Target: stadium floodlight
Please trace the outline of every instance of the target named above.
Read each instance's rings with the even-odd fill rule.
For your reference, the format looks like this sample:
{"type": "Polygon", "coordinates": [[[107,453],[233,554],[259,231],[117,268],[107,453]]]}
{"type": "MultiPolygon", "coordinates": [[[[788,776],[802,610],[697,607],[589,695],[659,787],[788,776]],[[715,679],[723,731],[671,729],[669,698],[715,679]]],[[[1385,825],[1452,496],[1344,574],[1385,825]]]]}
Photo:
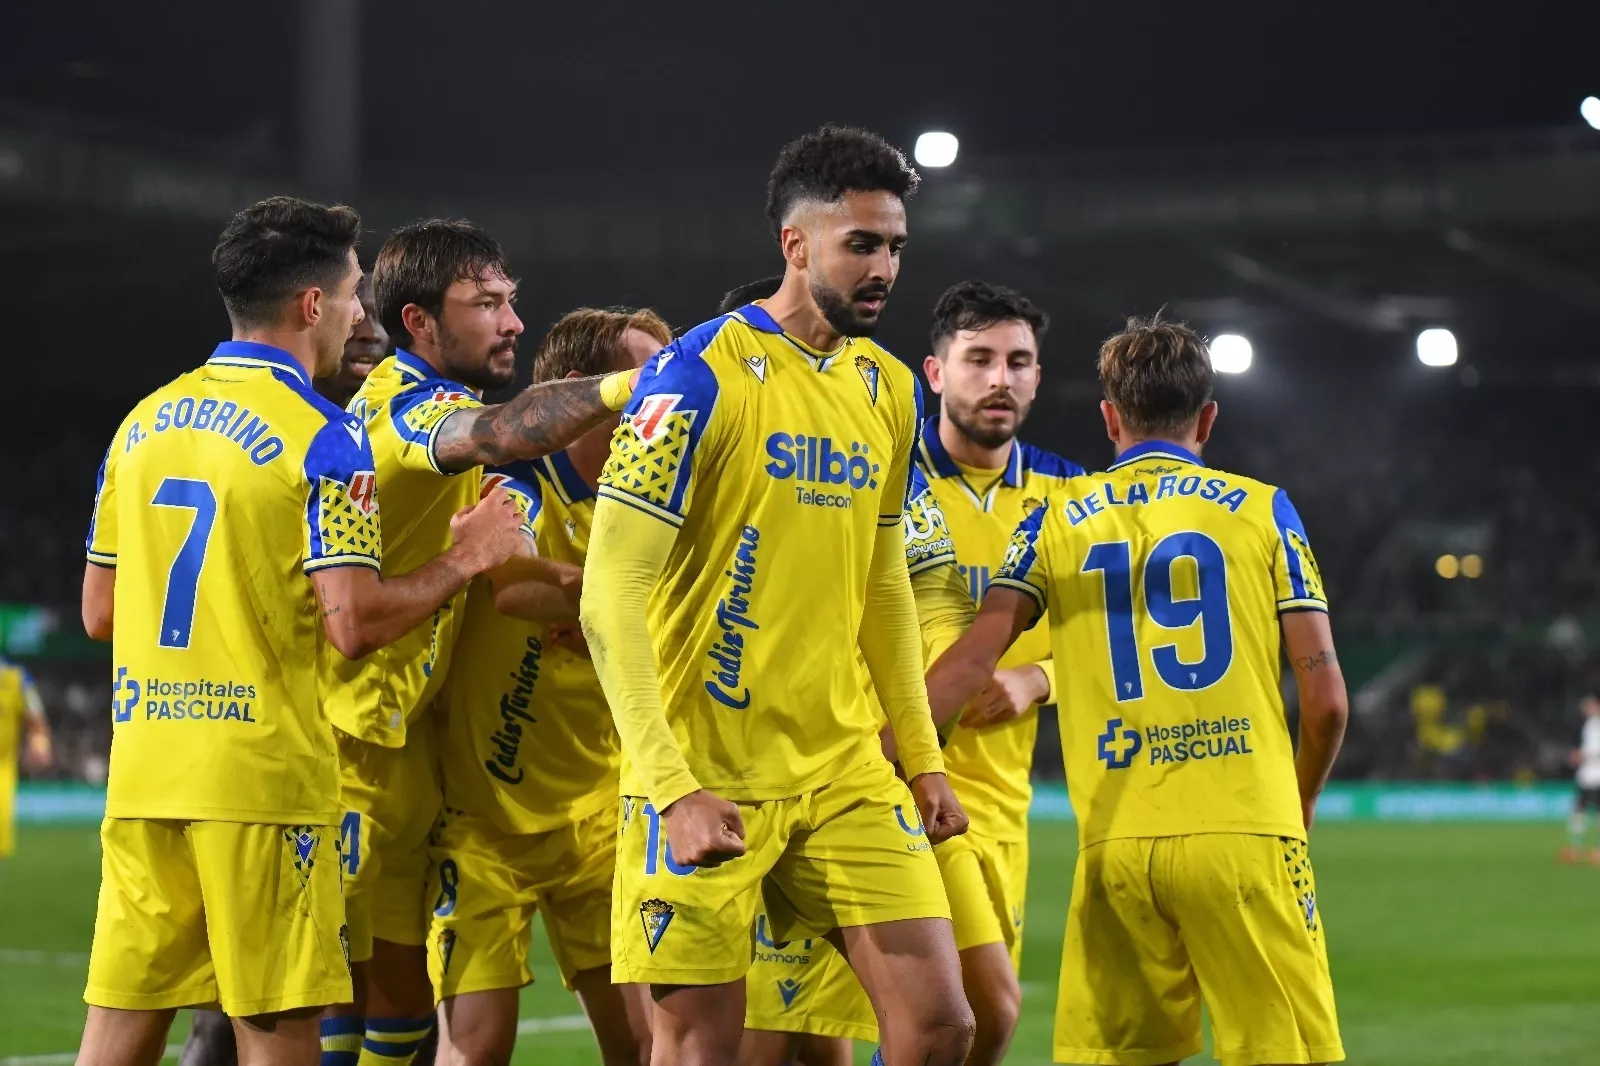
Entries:
{"type": "Polygon", "coordinates": [[[1461,571],[1460,560],[1453,554],[1440,555],[1435,564],[1435,570],[1439,577],[1448,580],[1452,580],[1458,577],[1461,571]]]}
{"type": "Polygon", "coordinates": [[[1239,334],[1221,334],[1212,339],[1209,348],[1214,369],[1219,373],[1236,374],[1245,372],[1252,365],[1253,349],[1248,339],[1239,334]]]}
{"type": "Polygon", "coordinates": [[[1450,330],[1436,327],[1422,330],[1416,337],[1416,351],[1418,360],[1425,366],[1434,367],[1446,367],[1454,365],[1458,358],[1458,348],[1456,338],[1450,330]]]}
{"type": "Polygon", "coordinates": [[[1482,576],[1483,570],[1483,560],[1478,554],[1467,554],[1461,558],[1461,575],[1468,579],[1476,579],[1482,576]]]}
{"type": "Polygon", "coordinates": [[[929,131],[921,134],[916,140],[913,153],[915,161],[920,165],[931,168],[940,168],[949,166],[956,160],[959,147],[958,139],[951,133],[939,131],[929,131]]]}
{"type": "Polygon", "coordinates": [[[1591,128],[1600,130],[1600,97],[1590,96],[1584,99],[1580,105],[1580,114],[1591,128]]]}

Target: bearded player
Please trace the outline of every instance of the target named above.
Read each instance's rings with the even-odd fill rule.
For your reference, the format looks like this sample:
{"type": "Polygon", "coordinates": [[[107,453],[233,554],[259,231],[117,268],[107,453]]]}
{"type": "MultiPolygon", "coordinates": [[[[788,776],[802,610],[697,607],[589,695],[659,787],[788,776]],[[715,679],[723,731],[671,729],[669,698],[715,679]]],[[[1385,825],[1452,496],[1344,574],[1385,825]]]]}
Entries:
{"type": "Polygon", "coordinates": [[[744,1023],[752,921],[764,901],[774,942],[828,936],[840,948],[875,1006],[889,1065],[962,1062],[972,1028],[932,844],[964,831],[966,820],[947,783],[918,667],[922,651],[902,537],[902,513],[920,412],[920,393],[911,371],[869,340],[898,271],[906,236],[904,203],[918,180],[899,152],[865,130],[826,127],[786,145],[768,183],[768,215],[786,262],[785,281],[772,299],[692,330],[650,361],[600,482],[582,604],[581,621],[624,746],[623,803],[613,924],[613,967],[618,979],[651,984],[655,1062],[734,1063],[744,1023]],[[858,645],[899,742],[908,788],[881,755],[878,719],[857,664],[858,645]]]}
{"type": "MultiPolygon", "coordinates": [[[[559,449],[624,406],[634,373],[540,382],[503,404],[485,405],[481,394],[513,383],[516,344],[524,327],[514,308],[516,284],[504,253],[491,237],[468,222],[431,220],[405,226],[389,236],[375,259],[374,292],[381,322],[399,347],[369,375],[349,406],[370,432],[378,476],[386,487],[383,527],[384,566],[401,572],[448,544],[451,515],[477,501],[484,488],[482,466],[539,457],[559,449]]],[[[323,1031],[332,1066],[360,1060],[363,1066],[407,1064],[432,1027],[433,997],[426,964],[428,838],[442,804],[431,717],[427,712],[448,673],[465,589],[393,644],[356,662],[328,661],[332,689],[325,706],[339,747],[345,814],[341,833],[356,1001],[344,1016],[329,1019],[323,1031]]],[[[528,507],[528,492],[508,484],[520,506],[528,507]]]]}
{"type": "Polygon", "coordinates": [[[1047,620],[1059,674],[1062,745],[1081,842],[1064,946],[1054,1044],[1057,1062],[1140,1065],[1172,1064],[1201,1050],[1201,1004],[1210,1009],[1216,1054],[1226,1066],[1332,1062],[1343,1058],[1307,839],[1316,802],[1341,742],[1349,712],[1319,575],[1300,519],[1284,490],[1205,465],[1200,454],[1216,420],[1212,365],[1204,342],[1184,325],[1135,320],[1101,348],[1102,412],[1117,458],[1104,474],[1073,478],[1021,524],[970,631],[929,671],[928,686],[935,714],[953,713],[991,683],[997,660],[1025,629],[1047,620]],[[1293,666],[1300,697],[1299,744],[1292,746],[1279,686],[1281,653],[1293,666]]]}

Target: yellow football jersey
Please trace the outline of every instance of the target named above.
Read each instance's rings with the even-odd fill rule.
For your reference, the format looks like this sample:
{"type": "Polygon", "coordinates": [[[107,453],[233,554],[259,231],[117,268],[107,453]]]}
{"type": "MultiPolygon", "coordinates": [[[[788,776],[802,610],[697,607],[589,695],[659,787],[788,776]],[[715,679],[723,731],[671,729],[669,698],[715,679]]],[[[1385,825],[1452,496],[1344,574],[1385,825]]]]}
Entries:
{"type": "MultiPolygon", "coordinates": [[[[877,528],[901,525],[921,392],[910,370],[869,339],[849,339],[832,353],[816,352],[789,335],[757,304],[699,326],[651,358],[617,432],[598,493],[679,528],[662,578],[651,594],[648,610],[667,717],[698,783],[730,799],[754,801],[792,797],[826,784],[880,754],[877,719],[846,635],[859,633],[877,528]]],[[[646,787],[624,760],[623,793],[642,796],[646,787]]]]}
{"type": "MultiPolygon", "coordinates": [[[[540,833],[579,821],[616,803],[621,756],[618,736],[593,663],[586,657],[548,644],[548,626],[499,614],[487,579],[478,579],[469,592],[452,665],[437,705],[445,716],[441,753],[446,803],[452,808],[487,817],[506,833],[540,833]]],[[[508,464],[486,474],[486,488],[512,477],[532,498],[531,511],[539,555],[581,566],[585,560],[596,496],[563,451],[529,463],[508,464]]]]}
{"type": "Polygon", "coordinates": [[[1284,491],[1239,475],[1206,468],[1199,458],[1169,443],[1153,442],[1130,448],[1104,473],[1074,478],[1019,526],[993,585],[1024,591],[1047,613],[1058,674],[1058,697],[1067,780],[1084,847],[1110,838],[1221,832],[1264,834],[1305,839],[1291,745],[1280,688],[1280,612],[1327,609],[1324,589],[1300,519],[1284,491]]]}
{"type": "MultiPolygon", "coordinates": [[[[366,424],[386,502],[382,531],[384,575],[399,576],[420,568],[451,545],[450,520],[460,510],[478,502],[483,471],[479,466],[455,475],[442,470],[434,455],[435,437],[446,419],[457,411],[482,406],[480,397],[469,387],[445,377],[413,353],[399,350],[372,370],[348,408],[366,424]]],[[[427,708],[446,676],[466,594],[465,588],[434,612],[430,619],[395,641],[354,662],[334,653],[324,656],[333,684],[326,709],[331,722],[345,733],[369,742],[397,748],[405,743],[406,725],[427,708]]]]}
{"type": "MultiPolygon", "coordinates": [[[[1059,491],[1069,479],[1083,473],[1083,468],[1057,455],[1016,440],[1006,466],[994,485],[976,485],[950,457],[939,437],[939,418],[935,416],[924,423],[916,454],[917,466],[924,472],[952,538],[957,561],[975,603],[980,602],[1021,520],[1059,491]]],[[[944,750],[948,776],[977,832],[998,840],[1025,840],[1031,795],[1030,776],[1038,724],[1037,705],[1016,719],[993,726],[958,730],[944,750]]],[[[1002,659],[999,667],[1008,668],[1051,659],[1049,632],[1041,627],[1023,634],[1002,659]]]]}
{"type": "Polygon", "coordinates": [[[338,822],[338,760],[325,717],[316,665],[319,646],[327,647],[312,584],[303,574],[330,565],[382,565],[374,461],[364,426],[313,392],[308,376],[288,353],[266,345],[232,341],[220,345],[207,363],[146,396],[123,421],[102,465],[87,545],[89,562],[115,568],[113,731],[107,802],[108,817],[325,824],[338,822]]]}
{"type": "Polygon", "coordinates": [[[4,804],[7,782],[15,783],[23,723],[32,708],[42,707],[42,703],[30,674],[25,667],[0,659],[0,804],[4,804]]]}

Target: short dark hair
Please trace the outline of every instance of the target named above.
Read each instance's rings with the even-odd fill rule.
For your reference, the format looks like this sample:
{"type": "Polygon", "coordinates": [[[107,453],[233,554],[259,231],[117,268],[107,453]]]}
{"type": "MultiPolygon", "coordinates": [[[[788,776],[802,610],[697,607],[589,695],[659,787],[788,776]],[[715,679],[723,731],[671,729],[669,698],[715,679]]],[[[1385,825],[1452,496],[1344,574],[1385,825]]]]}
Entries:
{"type": "Polygon", "coordinates": [[[783,223],[793,205],[800,200],[815,200],[830,203],[838,201],[846,192],[887,191],[904,200],[914,195],[921,178],[907,162],[903,153],[876,134],[860,128],[830,124],[787,143],[780,153],[770,175],[767,188],[766,214],[775,237],[781,233],[783,223]]]}
{"type": "Polygon", "coordinates": [[[611,371],[618,363],[621,337],[627,329],[637,329],[649,335],[664,347],[672,342],[672,328],[651,308],[636,309],[624,307],[598,309],[585,307],[573,310],[564,315],[553,325],[541,344],[533,362],[533,381],[540,382],[563,378],[574,370],[585,376],[611,371]]]}
{"type": "Polygon", "coordinates": [[[934,308],[930,339],[934,353],[943,357],[942,349],[957,332],[982,330],[1001,322],[1016,320],[1026,323],[1032,331],[1036,342],[1041,345],[1049,325],[1049,315],[1016,290],[978,280],[966,280],[951,286],[941,295],[934,308]]]}
{"type": "Polygon", "coordinates": [[[446,291],[457,281],[474,281],[497,273],[513,278],[503,250],[490,235],[466,220],[427,219],[406,225],[390,235],[378,253],[373,271],[375,300],[380,321],[398,346],[409,346],[413,340],[404,326],[402,312],[409,303],[418,305],[436,318],[441,312],[446,291]]]}
{"type": "Polygon", "coordinates": [[[214,281],[235,326],[261,326],[275,321],[284,302],[308,287],[331,288],[346,276],[349,254],[360,236],[360,218],[355,210],[345,205],[326,206],[287,196],[276,196],[258,202],[234,215],[217,240],[211,259],[214,281]]]}
{"type": "Polygon", "coordinates": [[[1132,432],[1147,438],[1184,430],[1212,399],[1215,377],[1208,348],[1202,338],[1186,324],[1161,321],[1159,314],[1148,319],[1130,318],[1124,330],[1108,338],[1101,346],[1097,363],[1104,397],[1115,406],[1132,432]]]}
{"type": "Polygon", "coordinates": [[[746,283],[729,290],[722,298],[716,310],[717,315],[724,315],[757,300],[767,299],[776,294],[784,279],[784,275],[780,274],[746,283]]]}

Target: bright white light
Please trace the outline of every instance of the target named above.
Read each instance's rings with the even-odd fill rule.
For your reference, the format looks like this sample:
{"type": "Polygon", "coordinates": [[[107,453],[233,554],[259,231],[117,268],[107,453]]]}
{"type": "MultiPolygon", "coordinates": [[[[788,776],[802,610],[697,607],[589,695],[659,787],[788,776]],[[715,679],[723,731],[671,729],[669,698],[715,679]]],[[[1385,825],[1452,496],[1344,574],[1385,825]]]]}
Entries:
{"type": "Polygon", "coordinates": [[[1210,351],[1213,367],[1218,373],[1235,374],[1242,373],[1249,369],[1252,363],[1253,353],[1252,347],[1247,338],[1236,334],[1222,334],[1213,338],[1210,344],[1210,351]]]}
{"type": "Polygon", "coordinates": [[[1450,330],[1443,328],[1430,328],[1422,331],[1417,335],[1416,342],[1417,357],[1423,365],[1431,367],[1447,367],[1457,363],[1458,351],[1456,338],[1450,330]]]}
{"type": "Polygon", "coordinates": [[[1589,125],[1596,130],[1600,130],[1600,98],[1591,96],[1584,99],[1580,106],[1580,114],[1589,125]]]}
{"type": "Polygon", "coordinates": [[[959,146],[958,140],[952,133],[935,131],[921,134],[915,143],[913,154],[915,160],[919,165],[932,168],[941,168],[951,165],[956,159],[959,146]]]}

